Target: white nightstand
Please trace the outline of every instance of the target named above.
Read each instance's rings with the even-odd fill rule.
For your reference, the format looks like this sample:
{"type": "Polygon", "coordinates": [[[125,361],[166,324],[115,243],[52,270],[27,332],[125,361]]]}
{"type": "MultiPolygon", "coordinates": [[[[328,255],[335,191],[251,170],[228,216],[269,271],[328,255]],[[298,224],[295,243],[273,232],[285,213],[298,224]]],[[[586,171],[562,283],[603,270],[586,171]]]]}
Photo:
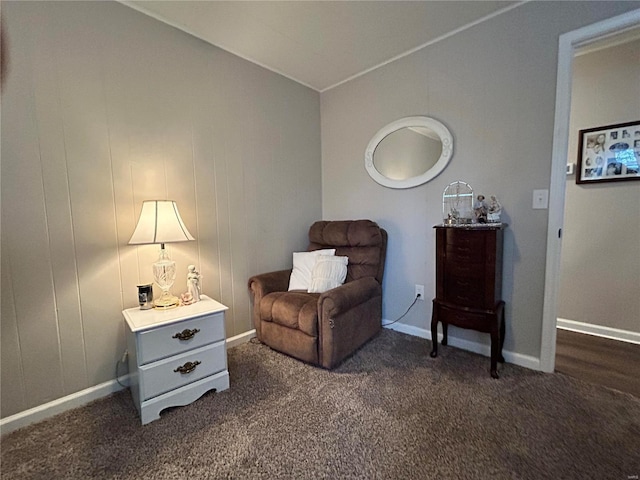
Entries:
{"type": "Polygon", "coordinates": [[[143,310],[132,308],[123,311],[127,328],[127,341],[131,390],[135,404],[141,416],[143,425],[159,418],[162,410],[169,407],[188,405],[213,388],[219,391],[229,389],[229,377],[227,365],[224,313],[229,308],[204,295],[198,303],[169,310],[143,310]]]}

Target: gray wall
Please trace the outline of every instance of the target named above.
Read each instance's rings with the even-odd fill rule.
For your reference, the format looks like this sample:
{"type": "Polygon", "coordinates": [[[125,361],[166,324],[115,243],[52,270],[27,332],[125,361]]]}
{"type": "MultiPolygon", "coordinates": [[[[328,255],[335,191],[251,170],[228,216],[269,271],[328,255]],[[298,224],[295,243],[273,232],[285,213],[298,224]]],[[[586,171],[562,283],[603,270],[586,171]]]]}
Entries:
{"type": "MultiPolygon", "coordinates": [[[[567,177],[565,208],[565,218],[558,311],[558,316],[566,319],[640,333],[640,254],[640,183],[630,182],[576,185],[575,174],[567,177]]],[[[578,132],[583,129],[640,120],[640,39],[630,43],[578,56],[574,61],[568,162],[577,162],[578,132]]]]}
{"type": "MultiPolygon", "coordinates": [[[[433,225],[441,222],[441,197],[446,184],[456,180],[468,181],[477,193],[496,194],[504,207],[503,220],[510,224],[505,238],[503,298],[506,302],[507,326],[505,350],[537,358],[540,354],[546,249],[547,210],[532,210],[532,189],[549,188],[555,100],[558,39],[560,34],[638,7],[639,2],[531,2],[457,34],[322,94],[321,99],[323,182],[323,217],[328,218],[372,218],[389,231],[389,249],[384,285],[384,318],[391,320],[398,318],[413,300],[415,283],[424,284],[426,297],[434,296],[435,261],[433,225]],[[454,135],[454,156],[449,166],[435,179],[425,185],[407,190],[392,190],[376,184],[365,172],[363,155],[370,138],[383,126],[392,121],[410,115],[430,115],[446,124],[454,135]]],[[[431,312],[431,301],[419,302],[402,321],[411,328],[428,329],[431,312]]],[[[487,335],[453,328],[451,336],[488,344],[487,335]]]]}
{"type": "Polygon", "coordinates": [[[2,228],[1,413],[4,417],[115,378],[115,366],[125,349],[122,309],[137,305],[136,283],[151,280],[151,263],[156,259],[159,246],[127,246],[144,199],[169,198],[176,200],[186,224],[197,241],[167,246],[180,272],[173,292],[184,292],[187,264],[197,264],[203,276],[203,292],[228,305],[227,336],[251,330],[247,279],[252,274],[291,266],[291,251],[305,248],[307,227],[321,216],[320,94],[209,45],[116,2],[2,2],[3,27],[8,35],[10,66],[2,94],[2,228]]]}

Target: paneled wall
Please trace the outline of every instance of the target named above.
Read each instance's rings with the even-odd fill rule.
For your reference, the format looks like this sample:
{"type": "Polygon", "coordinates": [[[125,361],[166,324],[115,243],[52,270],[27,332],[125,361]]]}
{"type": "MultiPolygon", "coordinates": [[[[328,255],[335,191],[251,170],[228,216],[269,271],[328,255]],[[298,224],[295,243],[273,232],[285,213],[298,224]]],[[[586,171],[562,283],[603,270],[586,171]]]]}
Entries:
{"type": "Polygon", "coordinates": [[[136,283],[152,281],[151,268],[159,246],[128,246],[143,199],[176,199],[185,223],[197,241],[166,246],[179,267],[174,293],[185,291],[187,264],[196,264],[203,276],[203,291],[230,307],[227,317],[227,337],[252,330],[246,280],[254,273],[290,267],[292,250],[305,248],[307,227],[321,216],[321,176],[319,95],[313,91],[187,35],[116,2],[2,2],[3,27],[8,39],[9,66],[2,93],[2,305],[1,335],[2,341],[2,418],[115,378],[115,367],[125,349],[122,309],[137,305],[136,283]]]}

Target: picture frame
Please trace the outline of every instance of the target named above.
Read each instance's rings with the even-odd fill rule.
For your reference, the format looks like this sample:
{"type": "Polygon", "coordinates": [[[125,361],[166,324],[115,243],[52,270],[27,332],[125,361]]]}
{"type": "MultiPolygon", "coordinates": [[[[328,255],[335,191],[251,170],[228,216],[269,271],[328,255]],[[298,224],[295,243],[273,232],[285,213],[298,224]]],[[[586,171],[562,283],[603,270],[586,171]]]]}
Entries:
{"type": "Polygon", "coordinates": [[[640,120],[633,122],[616,124],[580,130],[579,134],[578,153],[576,173],[576,184],[583,184],[640,180],[640,120]]]}

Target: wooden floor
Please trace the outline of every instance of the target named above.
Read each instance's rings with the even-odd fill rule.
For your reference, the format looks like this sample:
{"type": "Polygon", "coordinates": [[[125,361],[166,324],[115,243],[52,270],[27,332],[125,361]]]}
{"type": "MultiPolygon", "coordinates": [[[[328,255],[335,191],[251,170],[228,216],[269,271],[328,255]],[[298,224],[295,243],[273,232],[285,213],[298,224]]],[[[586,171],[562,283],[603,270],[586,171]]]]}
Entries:
{"type": "Polygon", "coordinates": [[[600,337],[557,329],[556,359],[555,370],[565,374],[588,382],[605,386],[631,394],[640,398],[640,345],[608,339],[600,337]]]}

